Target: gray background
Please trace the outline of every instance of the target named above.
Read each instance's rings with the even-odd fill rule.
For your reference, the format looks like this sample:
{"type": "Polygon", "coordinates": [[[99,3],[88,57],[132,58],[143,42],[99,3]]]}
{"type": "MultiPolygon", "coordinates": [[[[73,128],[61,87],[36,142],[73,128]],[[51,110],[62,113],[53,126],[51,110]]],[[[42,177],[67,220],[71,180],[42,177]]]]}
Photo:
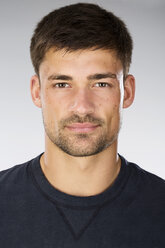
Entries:
{"type": "MultiPolygon", "coordinates": [[[[134,104],[128,109],[124,110],[124,118],[119,140],[119,153],[123,155],[129,160],[137,163],[146,170],[165,178],[165,165],[164,161],[165,145],[165,97],[165,81],[164,77],[165,65],[164,61],[165,55],[165,0],[101,0],[99,1],[85,1],[97,3],[103,7],[113,12],[125,21],[134,39],[134,45],[133,60],[130,72],[136,77],[136,96],[134,104]]],[[[31,100],[29,83],[31,76],[34,72],[30,61],[29,50],[30,39],[36,23],[45,15],[54,9],[78,1],[32,0],[15,0],[11,1],[7,0],[1,1],[0,2],[0,147],[1,157],[0,170],[11,167],[16,164],[21,163],[36,156],[44,150],[44,132],[40,110],[34,106],[31,100]]]]}

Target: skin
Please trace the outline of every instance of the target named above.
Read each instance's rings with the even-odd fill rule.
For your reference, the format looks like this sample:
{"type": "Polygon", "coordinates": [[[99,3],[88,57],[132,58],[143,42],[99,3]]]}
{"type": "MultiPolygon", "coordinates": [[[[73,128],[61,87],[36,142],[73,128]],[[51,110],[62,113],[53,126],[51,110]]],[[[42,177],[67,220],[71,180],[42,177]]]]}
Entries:
{"type": "Polygon", "coordinates": [[[118,135],[120,128],[122,117],[123,108],[129,107],[132,103],[134,99],[135,89],[135,78],[128,74],[123,84],[123,68],[121,62],[116,56],[114,51],[109,51],[101,49],[95,50],[82,50],[71,52],[65,52],[65,50],[54,51],[56,49],[50,49],[46,54],[39,68],[39,77],[35,74],[31,79],[31,91],[32,99],[35,105],[42,109],[45,131],[45,151],[40,160],[41,167],[46,177],[52,186],[61,191],[71,195],[80,196],[89,196],[98,194],[106,190],[115,180],[120,170],[121,162],[117,154],[118,135]]]}

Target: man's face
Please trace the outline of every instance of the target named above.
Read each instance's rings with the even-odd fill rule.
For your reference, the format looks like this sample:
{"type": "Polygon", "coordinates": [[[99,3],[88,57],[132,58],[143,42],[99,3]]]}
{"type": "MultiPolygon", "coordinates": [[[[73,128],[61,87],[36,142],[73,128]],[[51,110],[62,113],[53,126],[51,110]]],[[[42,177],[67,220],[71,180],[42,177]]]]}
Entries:
{"type": "Polygon", "coordinates": [[[96,154],[109,147],[117,138],[120,127],[123,96],[123,72],[121,63],[112,52],[100,49],[94,51],[90,50],[85,50],[70,52],[66,52],[63,50],[55,51],[51,48],[47,53],[42,63],[41,63],[39,72],[40,76],[40,82],[41,86],[40,91],[41,105],[46,136],[53,144],[72,156],[88,156],[96,154]]]}

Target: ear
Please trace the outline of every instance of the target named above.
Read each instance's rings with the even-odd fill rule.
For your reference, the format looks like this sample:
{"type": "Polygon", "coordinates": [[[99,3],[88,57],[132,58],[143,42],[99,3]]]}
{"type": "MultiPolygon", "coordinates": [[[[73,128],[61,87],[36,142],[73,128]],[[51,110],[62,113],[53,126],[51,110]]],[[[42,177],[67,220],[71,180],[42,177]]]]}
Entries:
{"type": "Polygon", "coordinates": [[[37,75],[33,75],[35,76],[32,76],[30,83],[30,87],[32,99],[34,104],[38,107],[41,108],[42,104],[41,103],[41,95],[40,97],[41,93],[41,88],[38,76],[37,75]]]}
{"type": "Polygon", "coordinates": [[[133,75],[127,75],[124,83],[124,95],[123,104],[123,108],[128,108],[133,102],[135,95],[135,79],[133,75]]]}

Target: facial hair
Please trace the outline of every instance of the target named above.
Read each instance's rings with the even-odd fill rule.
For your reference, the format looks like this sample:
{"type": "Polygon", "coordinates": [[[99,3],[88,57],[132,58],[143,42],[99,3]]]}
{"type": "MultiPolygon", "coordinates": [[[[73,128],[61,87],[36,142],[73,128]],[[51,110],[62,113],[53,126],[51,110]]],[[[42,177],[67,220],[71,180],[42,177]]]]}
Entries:
{"type": "Polygon", "coordinates": [[[63,119],[59,121],[58,125],[58,129],[56,130],[52,122],[48,123],[44,120],[44,116],[43,114],[43,119],[45,131],[48,137],[54,145],[55,145],[64,152],[72,156],[78,157],[82,157],[91,156],[99,153],[104,150],[108,147],[117,139],[118,135],[119,129],[111,135],[107,135],[107,130],[106,128],[105,121],[101,119],[93,117],[92,115],[87,115],[83,117],[77,116],[79,115],[74,114],[68,118],[63,119]],[[84,123],[87,122],[98,126],[95,131],[94,133],[68,133],[66,130],[66,126],[70,125],[74,123],[84,123]]]}

